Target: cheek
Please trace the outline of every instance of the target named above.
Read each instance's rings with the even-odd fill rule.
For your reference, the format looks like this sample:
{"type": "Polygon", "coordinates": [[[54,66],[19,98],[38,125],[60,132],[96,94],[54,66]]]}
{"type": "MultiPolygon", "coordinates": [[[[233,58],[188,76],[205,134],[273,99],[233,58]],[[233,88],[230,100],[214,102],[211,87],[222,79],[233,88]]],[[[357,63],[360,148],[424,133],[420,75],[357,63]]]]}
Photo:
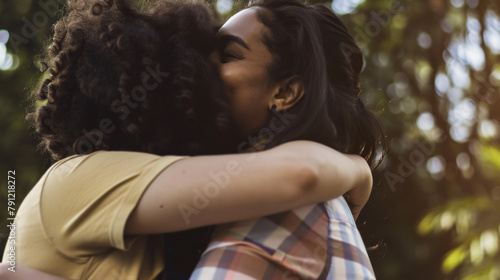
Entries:
{"type": "Polygon", "coordinates": [[[221,67],[221,76],[226,85],[228,96],[231,102],[231,108],[236,119],[242,131],[247,134],[252,132],[264,125],[267,119],[267,97],[269,93],[267,77],[262,71],[251,71],[235,65],[226,64],[221,67]]]}

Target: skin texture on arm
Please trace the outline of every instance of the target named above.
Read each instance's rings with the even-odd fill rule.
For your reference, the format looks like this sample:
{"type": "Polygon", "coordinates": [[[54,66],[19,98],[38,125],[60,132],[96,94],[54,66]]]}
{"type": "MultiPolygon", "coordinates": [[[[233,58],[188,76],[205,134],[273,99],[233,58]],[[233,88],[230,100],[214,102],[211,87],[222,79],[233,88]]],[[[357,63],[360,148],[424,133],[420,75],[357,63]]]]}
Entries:
{"type": "Polygon", "coordinates": [[[64,278],[45,273],[38,270],[16,264],[15,268],[15,272],[10,271],[7,269],[11,266],[7,263],[0,263],[0,279],[5,280],[34,280],[32,279],[41,280],[67,280],[64,278]]]}
{"type": "Polygon", "coordinates": [[[356,155],[345,155],[323,145],[309,141],[293,141],[266,151],[249,154],[242,154],[192,157],[178,161],[167,168],[153,181],[143,195],[136,208],[130,216],[125,229],[125,234],[152,234],[177,231],[204,226],[269,215],[305,205],[312,204],[335,198],[353,190],[359,195],[350,203],[362,208],[368,199],[372,184],[371,172],[365,160],[356,155]]]}

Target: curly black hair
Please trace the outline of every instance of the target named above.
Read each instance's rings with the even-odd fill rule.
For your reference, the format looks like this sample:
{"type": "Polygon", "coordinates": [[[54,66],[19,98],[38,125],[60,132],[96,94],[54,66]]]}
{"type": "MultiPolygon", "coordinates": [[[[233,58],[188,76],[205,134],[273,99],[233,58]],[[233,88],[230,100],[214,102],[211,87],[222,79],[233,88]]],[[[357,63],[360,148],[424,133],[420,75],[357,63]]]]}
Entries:
{"type": "Polygon", "coordinates": [[[125,0],[70,0],[66,5],[64,15],[54,26],[54,35],[40,66],[51,76],[43,80],[32,96],[37,101],[43,101],[42,105],[28,113],[27,118],[40,138],[40,149],[49,152],[55,161],[73,154],[87,154],[99,150],[121,150],[146,152],[161,155],[194,155],[220,153],[232,151],[237,137],[235,126],[217,69],[207,58],[214,47],[214,37],[216,29],[213,23],[213,13],[202,4],[192,4],[167,2],[152,4],[148,11],[141,12],[125,0]]]}
{"type": "MultiPolygon", "coordinates": [[[[40,67],[51,77],[43,80],[37,90],[32,93],[33,107],[27,117],[40,139],[40,149],[50,153],[55,161],[73,154],[88,154],[98,150],[120,150],[146,152],[161,155],[193,155],[226,153],[235,151],[238,134],[217,68],[208,59],[209,53],[215,48],[214,37],[218,27],[213,25],[215,15],[203,4],[164,2],[151,3],[147,12],[141,12],[125,0],[70,0],[65,7],[64,15],[54,26],[54,34],[40,67]],[[43,105],[36,108],[36,101],[42,101],[43,105]]],[[[165,234],[165,271],[156,279],[169,278],[188,278],[208,242],[211,226],[182,232],[165,234]]]]}

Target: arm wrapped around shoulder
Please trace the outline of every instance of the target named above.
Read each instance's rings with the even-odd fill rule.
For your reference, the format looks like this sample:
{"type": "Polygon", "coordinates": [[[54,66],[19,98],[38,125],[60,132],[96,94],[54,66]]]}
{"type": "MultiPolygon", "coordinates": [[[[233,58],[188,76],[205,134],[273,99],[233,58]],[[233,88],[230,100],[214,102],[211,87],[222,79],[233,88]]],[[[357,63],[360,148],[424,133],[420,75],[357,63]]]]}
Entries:
{"type": "Polygon", "coordinates": [[[308,141],[293,141],[262,152],[211,156],[195,156],[176,162],[164,170],[148,187],[128,221],[125,230],[126,234],[149,234],[176,231],[208,225],[259,217],[281,212],[305,205],[317,203],[338,197],[354,189],[360,196],[356,205],[364,205],[371,191],[371,172],[369,166],[360,156],[343,154],[324,145],[308,141]]]}

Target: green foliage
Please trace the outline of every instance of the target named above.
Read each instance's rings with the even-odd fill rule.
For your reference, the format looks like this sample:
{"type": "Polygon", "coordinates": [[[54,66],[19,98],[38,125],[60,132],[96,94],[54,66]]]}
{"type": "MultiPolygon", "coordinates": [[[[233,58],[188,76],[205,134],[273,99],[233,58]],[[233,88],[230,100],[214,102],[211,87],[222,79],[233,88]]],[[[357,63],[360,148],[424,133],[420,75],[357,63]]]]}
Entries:
{"type": "MultiPolygon", "coordinates": [[[[374,110],[382,119],[391,143],[388,155],[380,167],[372,199],[362,214],[366,222],[359,225],[368,246],[384,241],[385,248],[372,252],[371,259],[378,279],[390,280],[395,279],[500,279],[498,246],[500,183],[499,119],[500,51],[485,39],[492,32],[499,33],[490,24],[500,17],[500,5],[494,0],[445,1],[387,0],[374,1],[334,0],[345,4],[360,3],[349,12],[341,16],[363,51],[365,60],[362,97],[368,107],[374,110]],[[387,172],[398,176],[396,181],[387,182],[387,172]],[[423,150],[416,142],[425,144],[427,151],[423,150]]],[[[0,249],[7,238],[6,218],[7,170],[16,170],[16,208],[51,163],[48,157],[35,150],[36,142],[24,121],[29,91],[40,75],[33,62],[44,46],[44,41],[51,36],[51,25],[59,15],[47,15],[47,22],[36,27],[36,31],[26,41],[14,40],[13,34],[22,35],[27,21],[33,23],[34,14],[46,11],[39,4],[52,1],[2,0],[0,4],[0,29],[9,30],[11,37],[5,46],[19,64],[12,70],[0,71],[0,168],[4,177],[0,182],[0,249]]],[[[224,20],[247,5],[245,1],[221,0],[227,11],[220,17],[224,20]]],[[[314,0],[309,3],[322,3],[331,8],[331,1],[314,0]]],[[[207,0],[216,12],[218,0],[207,0]]],[[[153,0],[136,0],[140,7],[153,0]]]]}
{"type": "MultiPolygon", "coordinates": [[[[500,255],[499,251],[500,227],[500,197],[493,198],[489,197],[474,198],[468,197],[456,201],[448,202],[427,214],[419,223],[418,230],[420,234],[438,233],[452,229],[455,231],[455,239],[456,247],[447,253],[442,264],[442,272],[449,273],[457,269],[462,279],[500,279],[500,255]]],[[[500,148],[483,144],[478,155],[484,168],[494,169],[496,174],[500,174],[500,148]]]]}

